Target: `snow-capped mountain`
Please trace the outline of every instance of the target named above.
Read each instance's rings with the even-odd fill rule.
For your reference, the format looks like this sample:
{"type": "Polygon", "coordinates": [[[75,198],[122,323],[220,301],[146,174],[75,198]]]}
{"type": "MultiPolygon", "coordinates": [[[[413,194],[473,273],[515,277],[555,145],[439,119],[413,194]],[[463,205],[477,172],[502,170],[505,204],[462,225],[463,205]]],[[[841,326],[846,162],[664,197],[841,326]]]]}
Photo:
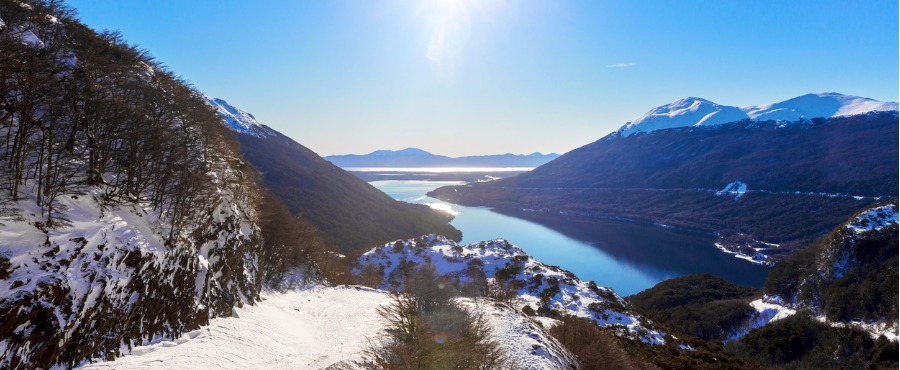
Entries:
{"type": "Polygon", "coordinates": [[[655,108],[639,118],[622,126],[618,131],[624,137],[640,132],[650,132],[663,129],[696,126],[711,126],[748,119],[759,121],[796,121],[801,119],[826,118],[855,115],[869,112],[898,110],[898,104],[894,102],[883,102],[868,98],[830,92],[815,94],[807,94],[776,103],[756,106],[738,107],[717,104],[708,100],[694,97],[685,98],[672,103],[655,108]]]}
{"type": "Polygon", "coordinates": [[[261,138],[276,136],[274,130],[258,122],[253,115],[231,105],[222,99],[204,96],[210,106],[216,109],[218,113],[228,127],[237,132],[261,138]]]}

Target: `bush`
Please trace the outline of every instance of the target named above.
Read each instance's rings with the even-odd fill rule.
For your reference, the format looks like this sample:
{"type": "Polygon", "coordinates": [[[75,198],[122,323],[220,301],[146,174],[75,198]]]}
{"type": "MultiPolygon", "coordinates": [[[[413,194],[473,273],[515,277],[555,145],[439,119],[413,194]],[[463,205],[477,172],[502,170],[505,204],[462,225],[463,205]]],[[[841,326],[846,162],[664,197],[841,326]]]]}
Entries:
{"type": "Polygon", "coordinates": [[[411,274],[406,292],[394,294],[393,303],[381,309],[380,314],[389,322],[388,339],[382,346],[374,346],[368,349],[367,354],[372,366],[382,369],[493,369],[503,366],[504,356],[497,343],[491,340],[488,326],[482,317],[472,315],[454,303],[455,290],[443,283],[445,279],[436,273],[433,266],[424,266],[411,274]]]}
{"type": "Polygon", "coordinates": [[[595,369],[619,369],[623,370],[638,369],[655,369],[656,367],[647,363],[633,359],[618,345],[613,337],[590,320],[570,316],[560,317],[560,323],[550,329],[549,333],[578,358],[581,367],[586,370],[595,369]]]}

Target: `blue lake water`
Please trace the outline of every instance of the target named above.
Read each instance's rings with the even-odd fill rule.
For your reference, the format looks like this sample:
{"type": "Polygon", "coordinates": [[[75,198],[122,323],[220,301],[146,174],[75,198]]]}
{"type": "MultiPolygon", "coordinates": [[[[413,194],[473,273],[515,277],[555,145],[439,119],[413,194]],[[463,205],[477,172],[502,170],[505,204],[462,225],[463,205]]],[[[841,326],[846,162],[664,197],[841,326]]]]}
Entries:
{"type": "Polygon", "coordinates": [[[462,184],[456,182],[388,180],[371,182],[372,185],[398,200],[428,205],[457,215],[451,224],[463,233],[463,244],[498,238],[503,238],[520,247],[539,261],[569,270],[584,280],[594,280],[598,285],[610,287],[623,296],[639,292],[667,279],[694,273],[708,273],[721,276],[737,284],[760,287],[766,278],[767,268],[741,260],[720,251],[714,245],[715,237],[650,225],[611,220],[591,220],[530,214],[511,216],[483,207],[468,207],[447,203],[424,195],[439,186],[462,184]]]}

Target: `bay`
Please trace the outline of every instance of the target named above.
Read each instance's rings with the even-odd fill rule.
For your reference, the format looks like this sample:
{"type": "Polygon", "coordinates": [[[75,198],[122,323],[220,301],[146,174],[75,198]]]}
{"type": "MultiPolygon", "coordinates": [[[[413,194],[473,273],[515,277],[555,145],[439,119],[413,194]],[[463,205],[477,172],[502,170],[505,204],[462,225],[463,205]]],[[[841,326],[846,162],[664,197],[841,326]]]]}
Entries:
{"type": "Polygon", "coordinates": [[[714,236],[672,229],[655,225],[613,220],[598,220],[522,213],[514,215],[504,214],[485,207],[469,207],[448,203],[426,196],[427,192],[442,186],[463,184],[457,181],[383,180],[369,183],[396,199],[412,203],[424,204],[456,216],[451,224],[463,233],[463,244],[498,238],[504,238],[538,260],[571,271],[583,280],[594,280],[598,285],[611,287],[619,294],[624,296],[637,293],[667,279],[694,273],[707,273],[720,276],[737,284],[760,287],[764,282],[768,269],[739,259],[718,250],[714,245],[714,236]]]}

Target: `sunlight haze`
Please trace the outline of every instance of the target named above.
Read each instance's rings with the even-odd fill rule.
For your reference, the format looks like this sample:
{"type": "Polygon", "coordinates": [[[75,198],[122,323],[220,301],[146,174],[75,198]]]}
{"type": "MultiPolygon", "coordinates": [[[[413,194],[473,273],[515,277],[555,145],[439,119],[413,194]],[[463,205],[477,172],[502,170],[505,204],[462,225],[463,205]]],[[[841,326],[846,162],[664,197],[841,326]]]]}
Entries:
{"type": "Polygon", "coordinates": [[[99,29],[120,30],[129,41],[152,51],[153,55],[209,95],[224,99],[322,155],[372,152],[379,149],[421,148],[433,153],[454,156],[504,153],[565,152],[596,140],[655,107],[689,96],[703,97],[717,103],[738,106],[772,103],[808,93],[835,92],[897,102],[897,79],[897,33],[878,30],[897,29],[897,2],[796,1],[784,2],[682,1],[678,2],[462,0],[255,2],[223,1],[111,1],[70,0],[86,24],[99,29]]]}

